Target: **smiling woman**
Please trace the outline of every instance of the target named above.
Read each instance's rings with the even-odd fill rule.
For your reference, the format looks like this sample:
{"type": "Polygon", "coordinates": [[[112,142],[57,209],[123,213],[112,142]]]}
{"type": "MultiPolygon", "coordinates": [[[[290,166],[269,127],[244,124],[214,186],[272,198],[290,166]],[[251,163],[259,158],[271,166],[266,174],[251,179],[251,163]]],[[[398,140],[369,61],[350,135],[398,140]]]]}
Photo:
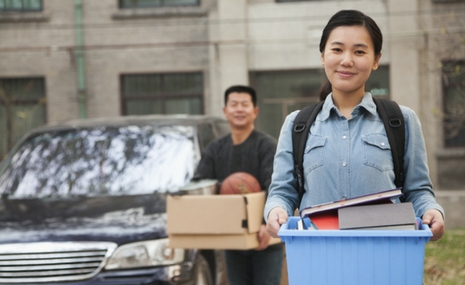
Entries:
{"type": "Polygon", "coordinates": [[[278,147],[274,160],[274,170],[265,209],[268,230],[272,236],[276,236],[280,227],[297,208],[301,209],[315,205],[348,198],[370,194],[396,188],[397,184],[403,187],[403,201],[413,203],[416,216],[422,218],[423,223],[429,225],[433,233],[432,241],[440,239],[444,232],[444,211],[436,201],[429,175],[424,138],[419,120],[414,111],[404,106],[400,106],[405,123],[405,143],[401,183],[397,183],[394,163],[391,153],[396,144],[388,142],[386,131],[371,93],[364,89],[372,71],[377,69],[381,55],[383,39],[380,29],[372,18],[357,10],[341,10],[332,16],[323,30],[320,42],[321,61],[329,83],[322,90],[320,97],[323,102],[322,107],[312,125],[305,129],[304,138],[308,137],[304,149],[302,177],[304,182],[298,181],[295,174],[293,139],[295,132],[293,125],[299,111],[294,112],[287,116],[280,133],[278,147]],[[299,185],[305,189],[303,196],[299,196],[299,185]]]}

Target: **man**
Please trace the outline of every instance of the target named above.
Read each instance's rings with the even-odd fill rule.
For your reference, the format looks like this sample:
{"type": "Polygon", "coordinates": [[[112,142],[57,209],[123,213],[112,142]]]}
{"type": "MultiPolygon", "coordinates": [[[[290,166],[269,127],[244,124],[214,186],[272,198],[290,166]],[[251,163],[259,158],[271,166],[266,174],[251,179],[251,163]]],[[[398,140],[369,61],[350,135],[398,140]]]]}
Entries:
{"type": "MultiPolygon", "coordinates": [[[[200,179],[216,179],[221,182],[228,176],[235,172],[246,172],[253,175],[259,181],[261,188],[267,190],[270,184],[273,167],[273,160],[276,149],[276,140],[265,134],[255,130],[254,122],[259,112],[255,90],[247,86],[236,85],[229,88],[225,91],[225,104],[223,112],[231,127],[231,133],[209,144],[204,152],[197,168],[195,178],[200,179]]],[[[259,246],[252,250],[225,250],[226,264],[230,285],[276,285],[280,284],[283,255],[283,243],[269,246],[270,236],[264,223],[258,233],[259,246]]]]}

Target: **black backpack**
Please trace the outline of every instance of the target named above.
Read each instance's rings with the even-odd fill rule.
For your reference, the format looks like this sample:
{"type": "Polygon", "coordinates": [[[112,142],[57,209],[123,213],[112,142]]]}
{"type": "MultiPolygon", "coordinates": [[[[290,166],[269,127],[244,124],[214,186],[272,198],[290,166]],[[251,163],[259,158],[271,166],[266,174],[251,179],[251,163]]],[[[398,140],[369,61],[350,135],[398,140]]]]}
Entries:
{"type": "MultiPolygon", "coordinates": [[[[383,121],[391,148],[392,156],[394,164],[395,180],[396,187],[402,187],[404,179],[403,174],[404,140],[405,142],[405,128],[403,115],[399,106],[396,102],[373,97],[373,100],[377,107],[377,111],[383,121]]],[[[322,108],[324,101],[303,108],[297,115],[294,121],[292,134],[294,161],[294,173],[298,181],[298,185],[299,201],[301,201],[304,191],[303,158],[306,142],[310,128],[322,108]]]]}

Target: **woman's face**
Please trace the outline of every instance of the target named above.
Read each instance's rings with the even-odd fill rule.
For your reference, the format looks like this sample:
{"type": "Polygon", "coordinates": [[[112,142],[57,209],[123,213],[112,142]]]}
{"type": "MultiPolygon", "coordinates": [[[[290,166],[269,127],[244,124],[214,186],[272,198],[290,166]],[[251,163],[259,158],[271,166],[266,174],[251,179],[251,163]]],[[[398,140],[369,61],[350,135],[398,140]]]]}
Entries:
{"type": "Polygon", "coordinates": [[[332,86],[334,95],[354,95],[363,96],[365,91],[364,86],[372,71],[377,69],[379,61],[381,55],[375,56],[373,44],[371,37],[366,28],[362,26],[341,26],[336,28],[331,32],[321,57],[325,72],[332,86]]]}

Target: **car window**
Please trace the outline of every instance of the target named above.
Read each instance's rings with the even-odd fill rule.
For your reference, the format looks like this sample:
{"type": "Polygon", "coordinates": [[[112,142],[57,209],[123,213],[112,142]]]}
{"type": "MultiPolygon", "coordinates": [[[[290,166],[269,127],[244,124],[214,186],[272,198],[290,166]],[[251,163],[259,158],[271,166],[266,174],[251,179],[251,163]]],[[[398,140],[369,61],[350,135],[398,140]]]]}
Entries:
{"type": "Polygon", "coordinates": [[[200,141],[201,150],[202,150],[211,142],[216,138],[213,130],[213,126],[210,124],[204,123],[206,124],[199,124],[198,126],[198,130],[200,141]]]}
{"type": "Polygon", "coordinates": [[[228,122],[226,121],[216,121],[215,124],[215,129],[217,133],[218,137],[222,137],[230,133],[230,126],[228,122]]]}
{"type": "Polygon", "coordinates": [[[175,191],[189,182],[192,177],[198,157],[194,143],[194,128],[190,126],[126,126],[124,127],[105,127],[80,129],[42,133],[25,140],[8,161],[4,161],[7,165],[0,174],[0,193],[6,194],[11,198],[70,196],[79,195],[94,196],[140,194],[175,191]]]}

